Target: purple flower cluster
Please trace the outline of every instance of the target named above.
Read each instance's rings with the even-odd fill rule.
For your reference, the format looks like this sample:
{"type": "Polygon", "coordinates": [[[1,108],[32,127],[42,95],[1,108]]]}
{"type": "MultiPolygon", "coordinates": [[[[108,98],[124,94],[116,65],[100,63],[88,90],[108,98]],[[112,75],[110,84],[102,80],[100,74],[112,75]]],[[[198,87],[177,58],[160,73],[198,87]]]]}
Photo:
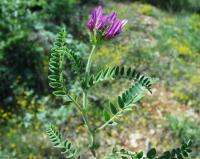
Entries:
{"type": "Polygon", "coordinates": [[[102,7],[100,6],[96,8],[92,11],[92,12],[90,20],[89,20],[87,25],[90,30],[91,31],[95,30],[94,29],[98,31],[102,31],[103,33],[103,37],[107,38],[105,39],[110,39],[114,37],[120,33],[121,33],[123,28],[128,21],[126,20],[121,20],[117,19],[117,14],[114,12],[108,15],[104,15],[103,12],[102,7]]]}

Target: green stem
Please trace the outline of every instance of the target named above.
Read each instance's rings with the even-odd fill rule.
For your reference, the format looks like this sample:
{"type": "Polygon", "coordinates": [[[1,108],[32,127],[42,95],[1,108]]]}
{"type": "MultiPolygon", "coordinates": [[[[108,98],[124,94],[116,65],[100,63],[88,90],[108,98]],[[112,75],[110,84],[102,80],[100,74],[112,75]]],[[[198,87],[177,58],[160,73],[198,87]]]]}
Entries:
{"type": "Polygon", "coordinates": [[[107,121],[101,126],[96,129],[95,132],[99,131],[106,127],[112,120],[113,122],[113,120],[115,117],[123,112],[123,109],[120,110],[120,111],[107,121]]]}
{"type": "Polygon", "coordinates": [[[86,109],[87,105],[87,92],[85,91],[83,91],[83,109],[85,109],[86,111],[87,107],[86,109]]]}
{"type": "Polygon", "coordinates": [[[92,49],[87,62],[86,69],[86,74],[88,74],[89,75],[92,61],[92,57],[95,51],[96,47],[96,45],[92,45],[92,49]]]}
{"type": "MultiPolygon", "coordinates": [[[[87,129],[89,133],[90,139],[89,147],[94,157],[96,157],[96,154],[94,149],[95,139],[95,134],[93,133],[95,133],[90,125],[89,121],[88,120],[87,110],[85,109],[83,109],[82,112],[82,116],[87,129]]],[[[87,94],[86,93],[84,97],[85,99],[84,101],[83,99],[83,104],[84,106],[87,96],[87,94]]],[[[86,108],[86,105],[83,107],[86,108]]]]}
{"type": "MultiPolygon", "coordinates": [[[[88,130],[90,138],[90,142],[89,146],[92,153],[95,158],[96,156],[96,154],[94,149],[95,139],[95,135],[93,129],[90,125],[89,120],[88,122],[87,107],[87,90],[83,90],[83,108],[82,113],[83,119],[88,130]]],[[[92,49],[90,55],[89,55],[87,63],[85,72],[86,74],[86,79],[89,76],[90,72],[91,65],[92,61],[92,57],[95,51],[96,45],[92,45],[92,49]]]]}
{"type": "MultiPolygon", "coordinates": [[[[90,142],[89,147],[94,157],[96,158],[96,154],[94,148],[95,138],[95,134],[93,133],[96,133],[92,130],[95,130],[90,126],[87,114],[87,90],[84,90],[83,93],[83,107],[72,97],[69,95],[68,96],[70,100],[74,103],[77,109],[81,113],[85,124],[90,136],[90,142]]],[[[92,49],[87,62],[86,69],[86,77],[89,76],[92,60],[92,56],[94,53],[96,46],[97,45],[92,45],[92,49]]],[[[62,75],[61,76],[62,71],[64,58],[64,54],[62,54],[60,58],[61,64],[60,62],[59,69],[60,73],[60,77],[59,77],[61,82],[63,86],[63,89],[66,93],[67,91],[64,86],[64,83],[62,75]]]]}
{"type": "MultiPolygon", "coordinates": [[[[97,128],[96,128],[95,132],[97,132],[105,128],[110,122],[114,120],[114,118],[123,113],[124,113],[125,109],[122,109],[114,115],[107,121],[102,125],[97,128]]],[[[129,107],[129,104],[124,106],[127,108],[129,107]]],[[[131,104],[131,103],[130,102],[130,104],[131,104]]],[[[131,108],[131,107],[130,106],[130,108],[131,108]]]]}
{"type": "Polygon", "coordinates": [[[75,99],[72,97],[68,95],[68,96],[75,105],[78,111],[80,111],[82,115],[82,110],[82,109],[79,103],[77,103],[75,99]]]}

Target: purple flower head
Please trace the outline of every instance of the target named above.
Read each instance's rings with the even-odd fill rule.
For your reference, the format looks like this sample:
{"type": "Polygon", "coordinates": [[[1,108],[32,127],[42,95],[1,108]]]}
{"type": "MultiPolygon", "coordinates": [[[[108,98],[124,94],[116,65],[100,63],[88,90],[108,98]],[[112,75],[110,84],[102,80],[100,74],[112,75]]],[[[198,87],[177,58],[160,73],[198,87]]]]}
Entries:
{"type": "Polygon", "coordinates": [[[121,33],[123,28],[128,21],[126,20],[121,20],[117,19],[117,14],[114,12],[108,15],[103,14],[103,11],[101,6],[99,6],[92,11],[90,20],[89,20],[87,25],[91,32],[93,32],[95,30],[102,32],[102,36],[107,39],[110,39],[114,37],[120,33],[121,33]]]}

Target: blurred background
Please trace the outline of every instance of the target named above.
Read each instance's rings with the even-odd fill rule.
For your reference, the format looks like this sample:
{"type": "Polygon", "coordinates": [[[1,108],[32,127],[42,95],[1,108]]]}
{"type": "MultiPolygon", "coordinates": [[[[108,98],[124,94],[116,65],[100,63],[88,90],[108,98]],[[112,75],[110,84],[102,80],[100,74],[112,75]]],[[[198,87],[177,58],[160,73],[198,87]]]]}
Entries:
{"type": "MultiPolygon", "coordinates": [[[[200,79],[200,0],[100,0],[0,0],[0,124],[0,159],[45,159],[62,158],[59,152],[53,148],[45,133],[45,129],[49,122],[58,125],[67,137],[71,139],[81,147],[86,141],[87,134],[80,116],[71,104],[66,104],[61,100],[52,96],[48,84],[48,61],[53,41],[60,28],[64,25],[68,33],[67,44],[86,60],[90,48],[86,24],[92,8],[100,4],[104,6],[105,13],[116,10],[120,17],[129,20],[124,31],[120,36],[100,47],[94,57],[93,72],[107,66],[121,65],[134,67],[147,75],[161,78],[153,88],[153,94],[145,97],[134,112],[126,114],[124,118],[121,118],[118,126],[114,128],[107,127],[104,132],[100,133],[98,137],[104,139],[101,143],[103,147],[99,151],[106,154],[114,145],[119,145],[134,151],[142,150],[146,151],[151,147],[158,147],[158,153],[175,147],[191,136],[195,142],[191,159],[200,159],[200,79]]],[[[90,94],[90,117],[94,125],[100,123],[102,107],[106,105],[109,97],[113,99],[125,89],[129,83],[111,81],[101,84],[93,88],[90,94]]],[[[70,63],[66,61],[65,76],[68,82],[67,88],[79,96],[80,88],[75,81],[76,75],[72,73],[70,63]]],[[[88,153],[84,153],[83,158],[90,158],[88,153]]]]}

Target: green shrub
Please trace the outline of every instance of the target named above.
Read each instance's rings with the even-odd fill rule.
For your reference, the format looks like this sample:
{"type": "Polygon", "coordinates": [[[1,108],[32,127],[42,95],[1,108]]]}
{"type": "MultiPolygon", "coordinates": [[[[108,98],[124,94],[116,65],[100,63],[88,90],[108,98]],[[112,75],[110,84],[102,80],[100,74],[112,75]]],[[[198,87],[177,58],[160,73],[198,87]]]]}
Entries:
{"type": "Polygon", "coordinates": [[[200,1],[198,0],[142,0],[145,1],[147,3],[151,3],[157,6],[173,11],[191,11],[193,12],[200,11],[200,1]]]}
{"type": "MultiPolygon", "coordinates": [[[[48,93],[49,89],[47,84],[47,79],[48,69],[46,65],[48,58],[47,52],[49,51],[52,41],[58,28],[55,24],[59,23],[65,25],[72,25],[67,29],[72,31],[77,30],[81,31],[81,28],[76,29],[75,25],[79,24],[79,11],[80,7],[79,6],[80,2],[75,0],[63,0],[59,1],[43,0],[32,0],[28,1],[20,0],[16,2],[15,0],[2,0],[0,3],[0,19],[1,17],[0,26],[0,75],[0,82],[5,84],[0,87],[1,98],[0,99],[0,107],[8,111],[19,112],[19,109],[15,110],[18,105],[15,96],[28,90],[33,91],[33,94],[44,95],[48,93]],[[78,13],[72,16],[70,16],[75,13],[78,13]],[[75,7],[79,8],[74,10],[75,7]]],[[[87,50],[86,45],[75,40],[69,34],[68,42],[72,48],[76,50],[82,57],[87,50]]],[[[66,71],[66,75],[70,72],[66,71]]],[[[73,78],[73,75],[69,76],[73,78]]]]}

